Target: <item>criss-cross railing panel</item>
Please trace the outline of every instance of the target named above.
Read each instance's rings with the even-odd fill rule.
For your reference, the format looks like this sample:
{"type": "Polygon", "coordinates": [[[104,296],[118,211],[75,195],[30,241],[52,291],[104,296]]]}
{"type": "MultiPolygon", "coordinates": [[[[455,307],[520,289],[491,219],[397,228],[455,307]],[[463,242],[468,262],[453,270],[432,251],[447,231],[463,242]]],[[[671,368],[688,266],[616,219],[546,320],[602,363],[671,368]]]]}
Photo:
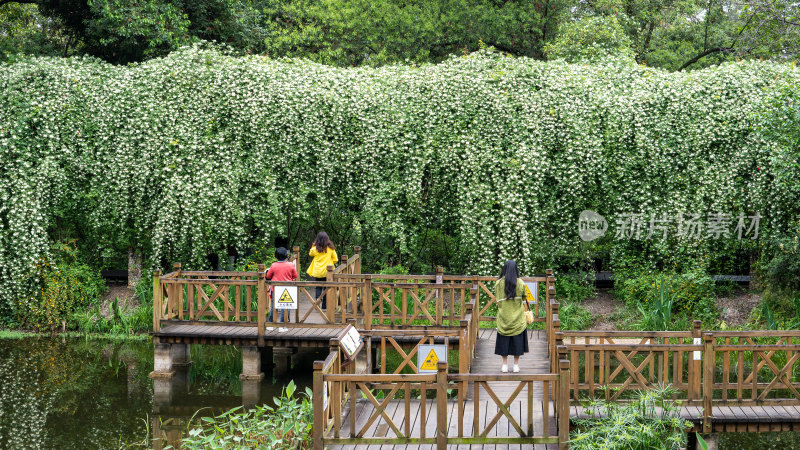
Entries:
{"type": "Polygon", "coordinates": [[[711,387],[717,393],[712,403],[720,405],[736,404],[741,405],[800,405],[800,330],[784,330],[778,331],[764,330],[751,332],[741,332],[726,331],[710,333],[716,369],[711,387]]]}

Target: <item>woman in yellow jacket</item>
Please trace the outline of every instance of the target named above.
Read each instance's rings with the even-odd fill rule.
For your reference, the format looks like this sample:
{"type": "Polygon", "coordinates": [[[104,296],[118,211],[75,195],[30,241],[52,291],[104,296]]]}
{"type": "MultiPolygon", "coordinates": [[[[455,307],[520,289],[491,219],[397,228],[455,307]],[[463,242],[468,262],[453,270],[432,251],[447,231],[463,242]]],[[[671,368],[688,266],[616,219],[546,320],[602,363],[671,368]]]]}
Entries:
{"type": "MultiPolygon", "coordinates": [[[[310,249],[309,254],[313,259],[306,273],[316,281],[326,281],[327,273],[327,266],[334,265],[338,262],[338,257],[335,248],[328,235],[323,231],[318,233],[314,243],[310,249]]],[[[323,289],[321,286],[316,287],[315,297],[319,299],[323,289]]],[[[322,309],[326,309],[326,295],[322,299],[322,309]]]]}

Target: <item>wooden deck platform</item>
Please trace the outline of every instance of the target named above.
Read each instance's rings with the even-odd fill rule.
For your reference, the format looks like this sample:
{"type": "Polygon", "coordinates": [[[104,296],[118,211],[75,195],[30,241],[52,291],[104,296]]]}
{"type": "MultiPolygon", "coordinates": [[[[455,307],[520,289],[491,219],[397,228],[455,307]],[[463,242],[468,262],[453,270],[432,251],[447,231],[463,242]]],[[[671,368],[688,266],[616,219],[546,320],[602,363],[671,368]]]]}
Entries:
{"type": "MultiPolygon", "coordinates": [[[[175,324],[163,327],[159,332],[152,334],[163,343],[205,344],[215,344],[245,346],[258,346],[256,325],[239,325],[235,326],[192,324],[175,324]]],[[[297,327],[293,326],[285,332],[280,332],[276,326],[272,330],[266,329],[264,337],[266,347],[305,347],[328,348],[330,339],[338,335],[343,327],[339,326],[297,327]]]]}
{"type": "MultiPolygon", "coordinates": [[[[464,406],[463,437],[472,437],[474,433],[474,419],[477,412],[479,426],[482,430],[498,413],[499,407],[482,388],[479,394],[479,404],[476,411],[474,399],[474,383],[470,383],[466,401],[464,406]]],[[[501,357],[494,354],[497,330],[486,328],[478,330],[478,338],[471,373],[500,374],[501,357]]],[[[528,330],[529,353],[520,358],[520,373],[531,374],[548,374],[549,364],[544,330],[528,330]]],[[[420,402],[412,402],[407,419],[403,400],[389,400],[386,412],[397,427],[404,430],[408,419],[412,438],[420,438],[420,402]]],[[[369,445],[325,445],[332,449],[383,450],[418,449],[422,450],[435,449],[435,444],[376,444],[369,445]]],[[[558,448],[557,444],[540,444],[533,446],[527,443],[510,444],[449,445],[448,448],[469,448],[475,450],[520,450],[533,447],[538,450],[558,448]]],[[[535,436],[543,435],[544,410],[541,382],[534,385],[533,421],[535,436]]],[[[496,424],[486,437],[518,437],[519,433],[505,415],[501,414],[496,424]]],[[[528,422],[526,407],[527,399],[524,392],[519,394],[509,406],[509,410],[523,429],[528,422]]],[[[378,439],[392,438],[396,436],[383,417],[378,417],[363,437],[378,439]]],[[[377,411],[373,403],[363,399],[356,403],[356,429],[360,430],[377,411]]],[[[436,421],[437,407],[435,399],[429,399],[426,404],[425,438],[436,437],[436,421]]],[[[490,383],[491,390],[505,404],[520,382],[495,381],[490,383]]],[[[458,435],[458,400],[450,399],[447,406],[449,430],[448,435],[453,436],[458,435]]],[[[350,407],[343,413],[341,437],[347,437],[350,433],[350,407]]],[[[556,426],[552,402],[547,401],[549,433],[555,434],[556,426]]],[[[509,357],[509,370],[514,357],[509,357]]]]}
{"type": "MultiPolygon", "coordinates": [[[[712,432],[754,432],[777,431],[800,431],[800,406],[745,406],[741,407],[719,406],[713,406],[712,432]]],[[[702,407],[694,406],[685,406],[680,409],[680,417],[691,422],[695,425],[696,430],[702,426],[703,414],[702,407]]],[[[591,417],[583,406],[570,406],[570,413],[571,419],[586,419],[591,417]]]]}

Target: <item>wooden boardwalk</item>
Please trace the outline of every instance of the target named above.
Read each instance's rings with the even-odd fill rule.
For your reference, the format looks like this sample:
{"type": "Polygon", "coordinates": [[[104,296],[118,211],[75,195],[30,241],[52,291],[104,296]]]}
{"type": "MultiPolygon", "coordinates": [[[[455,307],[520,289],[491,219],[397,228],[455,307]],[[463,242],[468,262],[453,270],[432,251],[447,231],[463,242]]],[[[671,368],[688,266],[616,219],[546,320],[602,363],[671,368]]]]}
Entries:
{"type": "MultiPolygon", "coordinates": [[[[301,292],[297,311],[285,311],[290,323],[286,324],[288,331],[284,332],[279,331],[279,324],[273,324],[265,330],[264,335],[265,346],[272,347],[289,347],[298,348],[307,347],[328,348],[330,339],[335,337],[342,331],[342,325],[336,325],[328,324],[321,314],[317,310],[311,311],[311,300],[301,292]],[[292,323],[298,315],[302,317],[308,316],[302,324],[292,323]]],[[[237,345],[242,346],[257,346],[257,324],[253,322],[238,323],[210,321],[173,321],[164,326],[157,332],[152,332],[153,336],[158,337],[160,342],[169,343],[237,345]]]]}
{"type": "MultiPolygon", "coordinates": [[[[464,406],[464,416],[462,426],[463,437],[474,437],[474,421],[477,409],[479,429],[483,429],[499,414],[495,427],[490,427],[486,437],[519,437],[519,433],[508,417],[500,412],[498,405],[483,388],[479,389],[477,406],[475,402],[475,383],[470,383],[464,406]]],[[[407,424],[413,438],[420,438],[423,425],[425,430],[424,437],[436,437],[436,419],[437,409],[436,398],[426,401],[425,424],[421,423],[421,411],[420,402],[411,402],[407,419],[403,400],[390,400],[385,411],[396,427],[405,429],[407,424]]],[[[471,372],[478,374],[500,374],[501,358],[494,354],[496,329],[480,329],[471,372]]],[[[544,331],[528,330],[530,352],[520,359],[520,374],[549,374],[549,362],[544,331]]],[[[532,419],[534,435],[555,434],[556,426],[552,402],[547,401],[548,433],[542,430],[544,419],[543,389],[541,383],[533,383],[532,419]]],[[[383,450],[417,449],[424,450],[437,448],[435,444],[374,444],[370,445],[325,445],[332,449],[383,450]]],[[[527,392],[523,389],[510,404],[508,409],[520,427],[524,429],[529,421],[527,415],[527,392]]],[[[356,402],[356,430],[361,430],[376,413],[376,406],[365,398],[356,402]]],[[[384,418],[379,416],[371,424],[364,437],[371,438],[393,438],[397,436],[384,418]]],[[[489,387],[502,403],[506,403],[521,383],[514,381],[494,381],[489,387]]],[[[518,443],[514,444],[483,444],[479,445],[451,444],[447,448],[468,448],[478,450],[519,450],[531,448],[531,444],[518,443]]],[[[447,403],[448,436],[459,435],[458,410],[459,402],[451,398],[447,403]]],[[[341,437],[350,435],[351,415],[353,411],[349,407],[343,411],[341,437]]],[[[556,449],[558,444],[537,444],[534,449],[556,449]]],[[[509,364],[514,360],[509,357],[509,364]]]]}
{"type": "MultiPolygon", "coordinates": [[[[779,406],[715,406],[713,411],[712,432],[753,432],[776,431],[800,431],[800,406],[779,406]],[[764,424],[770,424],[766,430],[764,424]]],[[[698,406],[682,406],[680,410],[680,417],[693,423],[697,432],[702,427],[703,415],[703,408],[698,406]]],[[[572,419],[585,419],[604,416],[601,412],[593,416],[587,414],[585,407],[573,405],[570,408],[570,415],[572,419]]],[[[660,407],[655,411],[660,413],[660,407]]]]}
{"type": "Polygon", "coordinates": [[[625,401],[626,393],[670,384],[686,402],[679,414],[702,432],[800,431],[800,383],[795,376],[800,360],[800,330],[704,331],[697,320],[690,331],[563,331],[561,325],[552,269],[543,276],[527,278],[539,295],[533,314],[546,330],[528,332],[530,352],[521,358],[521,373],[500,375],[501,358],[493,354],[497,331],[484,327],[496,301],[493,289],[494,277],[444,275],[440,268],[435,275],[390,275],[361,274],[359,253],[339,268],[329,267],[326,282],[280,282],[298,288],[300,310],[290,313],[287,333],[278,331],[276,323],[267,322],[270,282],[265,279],[266,268],[260,265],[258,272],[205,272],[176,270],[168,275],[154,274],[154,378],[170,378],[174,368],[188,365],[189,344],[242,345],[243,369],[240,379],[261,379],[259,347],[314,347],[331,349],[326,359],[314,362],[314,448],[333,447],[370,449],[407,448],[514,448],[536,444],[536,448],[568,447],[570,419],[585,417],[582,399],[599,397],[603,389],[612,401],[625,401]],[[449,350],[458,350],[459,360],[436,364],[436,373],[409,374],[407,367],[416,373],[421,344],[447,343],[449,350]],[[350,323],[357,327],[365,342],[355,350],[335,340],[350,323]],[[310,297],[320,288],[328,297],[328,309],[321,310],[322,296],[310,297]],[[552,399],[558,399],[557,415],[552,399]]]}

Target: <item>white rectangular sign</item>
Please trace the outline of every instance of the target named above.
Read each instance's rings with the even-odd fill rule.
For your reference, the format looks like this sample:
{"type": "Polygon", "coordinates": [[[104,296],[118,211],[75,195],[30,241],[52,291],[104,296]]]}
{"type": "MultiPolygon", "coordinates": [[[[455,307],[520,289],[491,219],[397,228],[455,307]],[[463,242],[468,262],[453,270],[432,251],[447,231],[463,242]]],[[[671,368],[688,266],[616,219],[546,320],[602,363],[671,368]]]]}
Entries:
{"type": "Polygon", "coordinates": [[[418,373],[436,373],[439,360],[440,361],[447,363],[447,346],[442,344],[422,344],[418,346],[417,361],[418,373]]]}
{"type": "Polygon", "coordinates": [[[529,303],[533,303],[534,304],[538,303],[538,282],[534,281],[526,281],[525,284],[527,287],[528,292],[526,294],[527,299],[529,303]]]}
{"type": "Polygon", "coordinates": [[[274,288],[274,294],[273,301],[277,310],[298,310],[298,293],[297,286],[282,286],[276,285],[274,288]]]}
{"type": "MultiPolygon", "coordinates": [[[[701,351],[694,351],[693,354],[693,359],[696,360],[701,360],[701,351]]],[[[693,344],[696,345],[702,345],[702,338],[694,338],[693,340],[693,344]]]]}
{"type": "Polygon", "coordinates": [[[356,328],[351,325],[347,327],[347,331],[340,339],[340,345],[342,349],[345,353],[348,359],[352,358],[359,346],[361,342],[361,338],[360,334],[356,328]]]}

